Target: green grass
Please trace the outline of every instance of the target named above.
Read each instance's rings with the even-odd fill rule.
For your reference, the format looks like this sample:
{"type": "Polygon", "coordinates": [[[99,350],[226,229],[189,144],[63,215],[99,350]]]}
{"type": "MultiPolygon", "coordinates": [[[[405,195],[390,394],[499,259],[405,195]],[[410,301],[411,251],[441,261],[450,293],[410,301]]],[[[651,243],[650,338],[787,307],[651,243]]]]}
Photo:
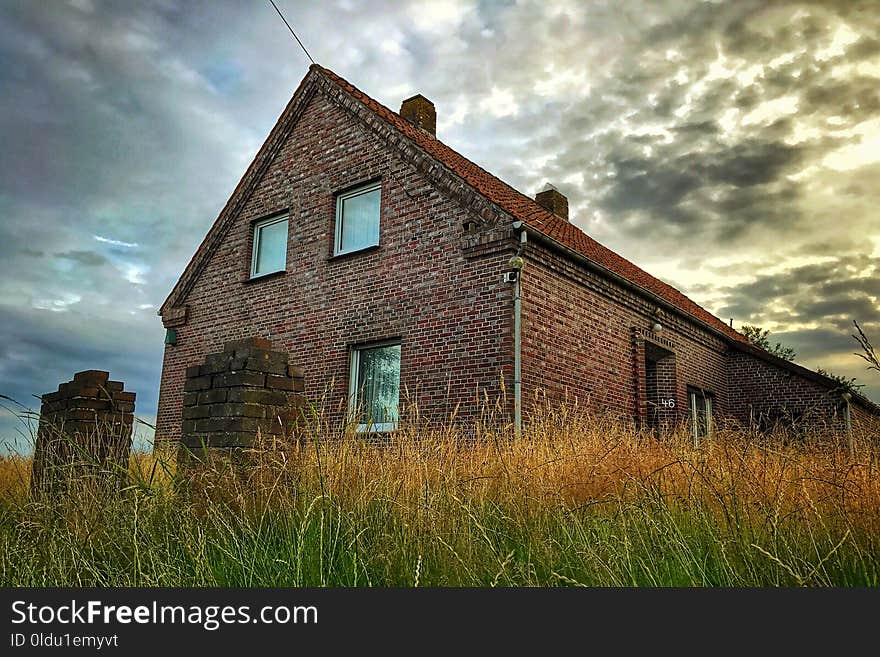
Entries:
{"type": "Polygon", "coordinates": [[[26,496],[27,459],[6,458],[0,477],[0,586],[676,586],[877,586],[880,579],[880,494],[875,443],[863,442],[854,458],[833,444],[781,446],[732,432],[719,434],[709,446],[696,450],[674,437],[662,443],[608,423],[572,419],[565,427],[553,422],[536,422],[521,442],[494,435],[463,449],[448,432],[405,434],[385,448],[349,436],[253,454],[254,466],[237,472],[220,466],[183,478],[145,454],[134,457],[128,487],[112,499],[79,499],[70,504],[46,503],[26,496]]]}

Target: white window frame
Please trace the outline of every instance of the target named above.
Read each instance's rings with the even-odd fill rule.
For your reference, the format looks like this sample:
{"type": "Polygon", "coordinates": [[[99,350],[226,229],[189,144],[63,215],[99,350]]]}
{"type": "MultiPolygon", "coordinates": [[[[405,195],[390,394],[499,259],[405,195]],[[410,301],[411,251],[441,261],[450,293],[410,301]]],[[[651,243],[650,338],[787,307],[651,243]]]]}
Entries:
{"type": "Polygon", "coordinates": [[[287,261],[287,248],[289,240],[289,214],[284,214],[260,220],[253,224],[252,254],[250,272],[250,279],[258,278],[272,274],[286,271],[287,261]],[[288,222],[288,238],[285,242],[285,249],[284,268],[268,272],[256,273],[259,241],[262,229],[265,227],[283,221],[288,222]]]}
{"type": "Polygon", "coordinates": [[[379,245],[379,230],[381,230],[381,181],[376,181],[356,188],[337,196],[336,203],[335,239],[334,244],[334,255],[342,255],[359,251],[379,245]],[[350,249],[342,250],[341,245],[343,222],[343,215],[344,201],[351,198],[377,190],[380,192],[379,214],[378,221],[377,239],[376,243],[350,249]]]}
{"type": "MultiPolygon", "coordinates": [[[[351,418],[359,418],[360,409],[358,395],[358,388],[360,357],[360,352],[377,348],[396,346],[401,346],[401,342],[396,340],[387,342],[373,343],[351,348],[349,380],[350,378],[349,395],[349,413],[351,418]]],[[[359,433],[379,433],[395,431],[397,427],[397,422],[373,423],[358,423],[355,430],[359,433]]],[[[399,368],[398,375],[399,380],[401,372],[399,368]]],[[[398,400],[398,415],[399,413],[399,398],[398,400]]]]}
{"type": "Polygon", "coordinates": [[[692,431],[695,447],[701,438],[711,436],[713,429],[713,393],[690,387],[688,391],[692,431]],[[700,434],[699,416],[697,410],[697,397],[700,396],[705,400],[705,434],[700,434]]]}

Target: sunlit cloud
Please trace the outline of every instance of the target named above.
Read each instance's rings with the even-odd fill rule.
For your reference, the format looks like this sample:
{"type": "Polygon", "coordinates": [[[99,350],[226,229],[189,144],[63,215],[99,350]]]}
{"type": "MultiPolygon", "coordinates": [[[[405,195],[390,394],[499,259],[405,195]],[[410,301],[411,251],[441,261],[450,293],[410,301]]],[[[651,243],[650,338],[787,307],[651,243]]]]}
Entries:
{"type": "Polygon", "coordinates": [[[497,118],[509,116],[518,113],[519,107],[513,93],[509,90],[501,89],[497,87],[492,87],[489,95],[481,101],[479,105],[480,109],[488,113],[497,118]]]}
{"type": "Polygon", "coordinates": [[[78,303],[83,299],[80,295],[72,293],[65,293],[60,298],[48,299],[46,298],[34,299],[32,303],[32,307],[41,310],[48,310],[54,312],[66,312],[73,305],[78,303]]]}
{"type": "Polygon", "coordinates": [[[143,285],[146,283],[145,274],[149,272],[149,267],[143,265],[129,264],[124,264],[122,267],[125,279],[129,282],[136,285],[143,285]]]}
{"type": "Polygon", "coordinates": [[[99,242],[119,247],[132,249],[140,247],[138,243],[126,242],[119,240],[107,238],[99,235],[93,235],[94,239],[99,242]]]}

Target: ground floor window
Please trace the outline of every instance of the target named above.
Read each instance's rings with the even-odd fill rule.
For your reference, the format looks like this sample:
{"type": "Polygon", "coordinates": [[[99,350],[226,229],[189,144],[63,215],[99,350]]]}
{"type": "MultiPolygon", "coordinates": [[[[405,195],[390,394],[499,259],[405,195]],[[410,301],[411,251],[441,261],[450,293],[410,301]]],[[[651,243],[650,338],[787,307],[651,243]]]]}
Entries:
{"type": "Polygon", "coordinates": [[[380,432],[394,430],[398,420],[401,350],[400,344],[384,344],[354,349],[352,353],[350,382],[351,411],[357,422],[357,430],[363,432],[380,432]]]}
{"type": "Polygon", "coordinates": [[[688,387],[691,423],[693,436],[696,444],[700,438],[710,435],[712,431],[713,396],[711,392],[692,387],[688,387]]]}

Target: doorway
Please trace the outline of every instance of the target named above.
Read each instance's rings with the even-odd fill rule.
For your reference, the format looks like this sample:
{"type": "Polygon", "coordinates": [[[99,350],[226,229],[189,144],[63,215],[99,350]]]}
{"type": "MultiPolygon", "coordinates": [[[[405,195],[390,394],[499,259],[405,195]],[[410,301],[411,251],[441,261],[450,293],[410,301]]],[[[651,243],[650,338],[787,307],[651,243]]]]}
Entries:
{"type": "Polygon", "coordinates": [[[666,430],[675,424],[678,412],[676,396],[675,353],[649,342],[645,342],[645,384],[647,407],[647,422],[650,429],[658,433],[666,430]]]}

